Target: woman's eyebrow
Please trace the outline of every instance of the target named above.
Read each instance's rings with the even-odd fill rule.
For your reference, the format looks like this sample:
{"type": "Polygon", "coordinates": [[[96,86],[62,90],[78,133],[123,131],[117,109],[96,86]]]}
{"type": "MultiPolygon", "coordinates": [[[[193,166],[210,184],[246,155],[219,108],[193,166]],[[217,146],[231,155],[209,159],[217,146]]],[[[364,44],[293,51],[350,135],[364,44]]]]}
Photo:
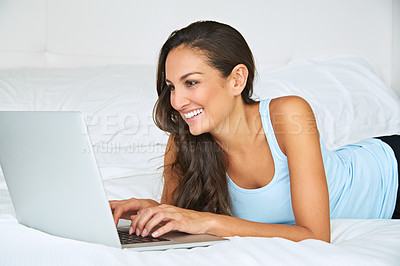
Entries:
{"type": "MultiPolygon", "coordinates": [[[[201,72],[191,72],[186,74],[181,77],[180,76],[180,81],[181,81],[185,79],[191,75],[198,74],[204,74],[201,72]]],[[[173,83],[167,79],[165,79],[166,82],[171,83],[173,83]]]]}

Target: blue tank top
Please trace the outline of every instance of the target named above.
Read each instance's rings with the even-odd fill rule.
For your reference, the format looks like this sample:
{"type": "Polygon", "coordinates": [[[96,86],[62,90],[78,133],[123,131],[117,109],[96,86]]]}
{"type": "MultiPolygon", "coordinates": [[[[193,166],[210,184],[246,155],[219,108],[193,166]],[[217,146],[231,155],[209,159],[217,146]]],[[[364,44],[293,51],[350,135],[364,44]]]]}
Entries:
{"type": "MultiPolygon", "coordinates": [[[[368,139],[354,144],[348,145],[333,151],[328,150],[320,138],[322,154],[329,192],[331,219],[346,218],[391,218],[394,211],[397,196],[398,182],[397,162],[393,151],[387,144],[377,139],[368,139]]],[[[229,192],[232,204],[232,210],[235,217],[257,222],[289,224],[294,225],[295,221],[291,201],[289,172],[287,158],[281,150],[275,137],[269,113],[270,99],[260,101],[259,110],[264,131],[273,157],[275,168],[275,173],[270,183],[263,187],[256,189],[244,189],[236,185],[227,175],[229,192]]]]}

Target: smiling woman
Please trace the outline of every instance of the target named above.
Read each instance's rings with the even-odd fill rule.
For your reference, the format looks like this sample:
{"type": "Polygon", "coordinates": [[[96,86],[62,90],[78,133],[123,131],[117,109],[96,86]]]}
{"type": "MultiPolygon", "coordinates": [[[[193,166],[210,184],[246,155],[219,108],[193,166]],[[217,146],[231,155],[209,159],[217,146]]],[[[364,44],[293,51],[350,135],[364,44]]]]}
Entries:
{"type": "Polygon", "coordinates": [[[158,66],[157,90],[159,95],[154,114],[156,124],[163,130],[171,133],[173,137],[170,144],[174,143],[175,156],[175,162],[167,167],[180,172],[181,180],[178,186],[174,193],[168,196],[175,205],[180,207],[223,214],[231,214],[230,199],[227,190],[226,170],[228,161],[226,153],[222,148],[229,143],[218,142],[215,132],[220,136],[227,136],[234,131],[233,123],[238,117],[232,117],[234,111],[238,112],[237,106],[242,105],[242,99],[248,106],[255,105],[255,101],[251,99],[255,67],[252,53],[245,40],[239,32],[230,26],[210,21],[194,23],[189,27],[173,33],[161,49],[158,66]],[[200,111],[200,115],[187,118],[186,115],[200,111]]]}
{"type": "MultiPolygon", "coordinates": [[[[255,70],[253,56],[245,40],[239,32],[228,25],[212,21],[199,21],[172,33],[162,48],[159,56],[157,80],[158,99],[154,108],[154,119],[157,126],[170,134],[164,160],[164,187],[161,204],[152,200],[134,198],[124,201],[112,201],[111,206],[116,224],[121,217],[132,220],[130,231],[146,236],[156,225],[162,225],[152,235],[156,237],[173,230],[196,234],[207,233],[223,236],[245,236],[282,237],[296,241],[312,238],[330,242],[330,218],[396,218],[400,207],[396,205],[398,186],[398,172],[395,152],[397,148],[388,145],[386,139],[368,139],[330,152],[321,141],[314,114],[309,104],[302,98],[295,96],[287,96],[258,102],[252,99],[253,83],[255,70]]],[[[398,143],[399,136],[392,136],[389,143],[398,143]]]]}

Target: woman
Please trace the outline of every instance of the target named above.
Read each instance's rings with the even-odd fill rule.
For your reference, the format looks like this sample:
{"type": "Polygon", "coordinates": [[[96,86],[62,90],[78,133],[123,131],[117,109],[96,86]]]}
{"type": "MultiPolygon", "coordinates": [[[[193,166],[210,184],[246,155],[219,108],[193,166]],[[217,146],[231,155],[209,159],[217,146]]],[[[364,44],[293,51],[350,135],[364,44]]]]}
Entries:
{"type": "MultiPolygon", "coordinates": [[[[330,242],[330,218],[390,218],[394,215],[399,215],[399,203],[394,214],[397,195],[398,179],[397,161],[391,147],[381,140],[370,139],[333,152],[327,150],[320,139],[313,111],[304,99],[294,96],[289,96],[257,102],[251,98],[255,68],[252,54],[246,42],[239,32],[227,25],[211,21],[200,21],[172,33],[161,50],[158,65],[157,90],[159,97],[154,110],[155,121],[158,127],[170,134],[165,154],[164,171],[164,186],[161,203],[147,199],[133,199],[110,202],[116,224],[120,218],[131,219],[130,233],[146,236],[153,230],[152,237],[158,237],[173,229],[193,234],[208,233],[220,236],[245,236],[282,237],[297,241],[312,238],[330,242]],[[161,227],[154,229],[160,223],[161,227]]],[[[399,141],[399,135],[386,138],[386,142],[399,141]]]]}

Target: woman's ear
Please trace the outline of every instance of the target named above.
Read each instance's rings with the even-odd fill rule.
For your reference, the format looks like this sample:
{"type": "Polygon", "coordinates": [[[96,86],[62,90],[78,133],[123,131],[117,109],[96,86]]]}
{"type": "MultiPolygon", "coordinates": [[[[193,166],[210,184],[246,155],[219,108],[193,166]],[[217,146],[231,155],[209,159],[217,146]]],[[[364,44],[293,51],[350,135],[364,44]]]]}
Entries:
{"type": "Polygon", "coordinates": [[[247,67],[243,64],[237,64],[233,69],[230,75],[233,92],[235,96],[240,95],[245,87],[247,82],[248,75],[248,71],[247,67]]]}

